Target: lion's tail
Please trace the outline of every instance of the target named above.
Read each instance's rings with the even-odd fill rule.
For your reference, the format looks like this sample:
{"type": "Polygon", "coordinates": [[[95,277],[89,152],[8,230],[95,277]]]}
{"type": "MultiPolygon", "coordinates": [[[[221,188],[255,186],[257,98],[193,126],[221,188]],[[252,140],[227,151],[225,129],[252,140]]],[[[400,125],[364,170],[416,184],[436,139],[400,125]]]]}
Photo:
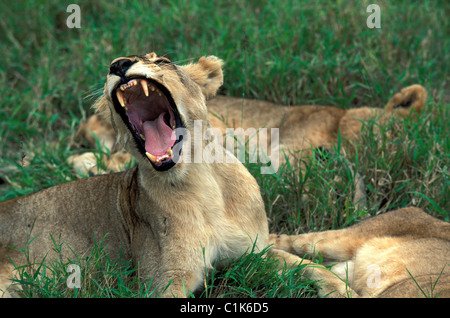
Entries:
{"type": "Polygon", "coordinates": [[[428,95],[426,89],[422,86],[418,84],[415,84],[402,89],[392,97],[385,107],[386,112],[394,112],[404,117],[408,117],[412,111],[420,114],[426,101],[428,95]]]}

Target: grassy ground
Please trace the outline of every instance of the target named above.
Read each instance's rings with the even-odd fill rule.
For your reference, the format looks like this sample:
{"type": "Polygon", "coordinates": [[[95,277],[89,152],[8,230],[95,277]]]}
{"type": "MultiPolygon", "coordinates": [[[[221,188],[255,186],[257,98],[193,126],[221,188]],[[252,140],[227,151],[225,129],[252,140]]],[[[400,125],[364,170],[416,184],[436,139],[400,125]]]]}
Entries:
{"type": "MultiPolygon", "coordinates": [[[[423,115],[416,121],[407,121],[404,125],[388,124],[377,137],[366,128],[356,154],[347,158],[364,177],[368,199],[367,208],[357,209],[350,200],[353,174],[342,166],[342,158],[333,155],[327,162],[313,161],[308,167],[304,178],[297,178],[299,172],[286,165],[275,175],[260,175],[258,165],[247,165],[260,184],[272,231],[290,233],[343,227],[370,215],[413,204],[442,219],[450,220],[449,184],[449,59],[450,43],[448,14],[450,5],[449,1],[377,1],[381,8],[381,29],[369,29],[366,24],[368,1],[220,1],[215,3],[206,0],[180,1],[80,1],[81,29],[68,29],[66,7],[74,1],[1,1],[0,40],[2,59],[0,66],[0,176],[0,201],[75,179],[75,174],[64,159],[78,151],[73,136],[79,123],[92,113],[91,105],[102,87],[110,61],[119,56],[155,51],[181,63],[192,61],[203,55],[215,54],[226,61],[225,82],[220,94],[266,99],[285,104],[323,104],[347,108],[367,105],[381,108],[400,87],[416,83],[424,84],[430,96],[423,115]]],[[[21,269],[28,296],[127,297],[149,296],[152,287],[135,280],[128,265],[112,263],[99,245],[90,256],[73,262],[80,264],[84,279],[81,289],[66,289],[64,278],[68,275],[62,263],[35,273],[26,267],[21,269]]],[[[272,261],[251,254],[236,261],[223,270],[212,272],[205,280],[206,288],[201,297],[243,296],[256,297],[310,297],[316,294],[298,270],[277,272],[272,261]]]]}

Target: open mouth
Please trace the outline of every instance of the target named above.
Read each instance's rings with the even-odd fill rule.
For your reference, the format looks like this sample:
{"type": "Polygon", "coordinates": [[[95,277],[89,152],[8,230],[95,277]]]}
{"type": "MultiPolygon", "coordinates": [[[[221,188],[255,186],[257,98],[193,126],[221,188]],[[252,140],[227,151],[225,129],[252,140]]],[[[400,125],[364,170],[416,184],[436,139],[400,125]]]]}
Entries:
{"type": "Polygon", "coordinates": [[[115,89],[112,97],[116,111],[118,112],[132,134],[142,155],[145,155],[157,171],[166,171],[174,166],[181,153],[182,135],[177,135],[177,128],[183,127],[177,108],[169,91],[162,85],[152,80],[145,78],[129,78],[120,82],[115,89]]]}

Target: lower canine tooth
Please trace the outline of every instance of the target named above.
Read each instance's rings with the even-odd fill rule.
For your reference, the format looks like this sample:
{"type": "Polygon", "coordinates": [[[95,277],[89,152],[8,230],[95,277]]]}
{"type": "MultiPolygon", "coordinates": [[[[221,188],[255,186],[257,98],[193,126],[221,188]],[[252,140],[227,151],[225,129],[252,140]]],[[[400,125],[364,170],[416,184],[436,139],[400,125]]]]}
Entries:
{"type": "Polygon", "coordinates": [[[149,154],[151,153],[146,152],[146,156],[153,162],[156,162],[156,156],[149,154]]]}
{"type": "Polygon", "coordinates": [[[169,148],[166,153],[170,158],[173,154],[173,153],[172,149],[169,148]]]}

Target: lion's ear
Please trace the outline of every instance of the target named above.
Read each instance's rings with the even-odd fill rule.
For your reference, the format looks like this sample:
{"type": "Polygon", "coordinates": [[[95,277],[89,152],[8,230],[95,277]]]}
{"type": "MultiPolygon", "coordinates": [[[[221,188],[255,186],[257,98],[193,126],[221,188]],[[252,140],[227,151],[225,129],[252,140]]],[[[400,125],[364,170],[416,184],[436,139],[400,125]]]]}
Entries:
{"type": "Polygon", "coordinates": [[[201,87],[202,91],[206,98],[209,98],[215,96],[218,89],[223,83],[223,73],[222,69],[224,62],[218,58],[214,56],[209,56],[205,57],[201,57],[196,64],[190,64],[183,67],[192,79],[201,87]]]}
{"type": "Polygon", "coordinates": [[[385,108],[386,112],[394,112],[404,117],[408,117],[412,111],[420,114],[425,103],[427,98],[427,92],[425,88],[420,85],[416,84],[404,88],[399,92],[392,97],[390,101],[386,104],[385,108]]]}

